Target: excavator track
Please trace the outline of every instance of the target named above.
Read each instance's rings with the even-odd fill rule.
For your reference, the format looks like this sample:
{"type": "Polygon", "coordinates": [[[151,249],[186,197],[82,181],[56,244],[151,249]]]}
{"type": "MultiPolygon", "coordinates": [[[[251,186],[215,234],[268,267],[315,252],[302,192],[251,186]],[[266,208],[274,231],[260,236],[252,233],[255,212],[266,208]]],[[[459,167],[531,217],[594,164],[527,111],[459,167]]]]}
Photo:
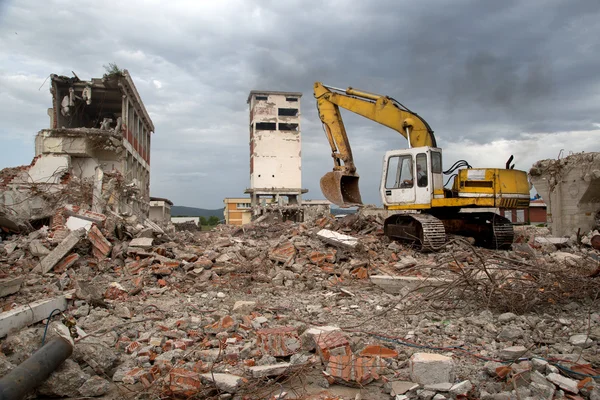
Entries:
{"type": "Polygon", "coordinates": [[[419,246],[422,251],[437,251],[443,246],[446,240],[445,228],[443,222],[434,216],[427,214],[397,214],[386,219],[384,226],[384,231],[385,235],[393,239],[411,242],[419,246]]]}
{"type": "Polygon", "coordinates": [[[455,215],[451,218],[442,218],[446,232],[453,234],[471,237],[475,238],[475,245],[493,249],[509,249],[513,243],[514,235],[514,230],[511,221],[504,217],[492,212],[475,212],[473,213],[460,213],[455,215]]]}

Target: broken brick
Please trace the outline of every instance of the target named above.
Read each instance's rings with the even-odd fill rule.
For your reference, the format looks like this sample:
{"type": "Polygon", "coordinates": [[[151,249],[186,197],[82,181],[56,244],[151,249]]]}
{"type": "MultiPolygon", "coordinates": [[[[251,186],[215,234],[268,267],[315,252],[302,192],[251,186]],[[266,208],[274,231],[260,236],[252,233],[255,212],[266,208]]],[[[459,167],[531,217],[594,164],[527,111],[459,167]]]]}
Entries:
{"type": "Polygon", "coordinates": [[[347,356],[352,355],[352,353],[348,339],[339,331],[332,331],[326,332],[314,336],[314,339],[318,353],[323,361],[326,362],[334,355],[342,355],[347,356]]]}
{"type": "Polygon", "coordinates": [[[277,328],[263,329],[257,331],[257,345],[263,354],[268,354],[277,357],[289,356],[296,353],[301,347],[301,342],[297,332],[297,329],[293,327],[281,327],[277,328]]]}
{"type": "Polygon", "coordinates": [[[230,316],[225,316],[218,321],[212,324],[205,326],[204,329],[208,332],[212,333],[216,333],[224,331],[230,331],[234,330],[235,324],[234,319],[230,316]]]}
{"type": "Polygon", "coordinates": [[[56,273],[60,273],[64,272],[80,259],[80,255],[76,253],[74,253],[67,256],[60,261],[52,270],[56,273]]]}
{"type": "Polygon", "coordinates": [[[394,358],[398,357],[398,352],[394,350],[377,344],[368,345],[361,351],[360,355],[363,356],[375,357],[390,358],[394,358]]]}
{"type": "Polygon", "coordinates": [[[309,259],[312,263],[316,265],[320,265],[324,263],[325,262],[331,263],[335,263],[336,262],[336,258],[337,250],[335,249],[331,249],[330,251],[324,252],[314,251],[309,255],[309,259]]]}
{"type": "Polygon", "coordinates": [[[138,342],[136,341],[132,341],[126,348],[126,352],[129,354],[131,354],[138,350],[141,346],[142,345],[138,342]]]}
{"type": "Polygon", "coordinates": [[[118,300],[116,299],[122,300],[126,299],[127,295],[127,291],[118,283],[116,282],[112,282],[107,289],[104,295],[104,298],[110,300],[118,300]]]}
{"type": "Polygon", "coordinates": [[[351,355],[332,355],[329,359],[326,370],[327,374],[332,377],[337,381],[347,384],[353,384],[361,386],[370,383],[373,379],[378,379],[383,367],[380,357],[358,357],[351,355]]]}
{"type": "Polygon", "coordinates": [[[198,392],[202,386],[199,375],[197,372],[186,370],[182,368],[174,368],[169,374],[169,388],[172,393],[185,396],[191,396],[198,392]]]}
{"type": "Polygon", "coordinates": [[[100,231],[97,226],[93,225],[92,226],[88,233],[88,239],[92,244],[92,252],[98,260],[102,260],[107,257],[110,252],[112,248],[111,244],[104,236],[100,231]]]}
{"type": "Polygon", "coordinates": [[[291,262],[295,258],[296,252],[296,248],[292,242],[289,241],[277,247],[269,252],[269,258],[274,261],[280,262],[286,264],[291,262]]]}

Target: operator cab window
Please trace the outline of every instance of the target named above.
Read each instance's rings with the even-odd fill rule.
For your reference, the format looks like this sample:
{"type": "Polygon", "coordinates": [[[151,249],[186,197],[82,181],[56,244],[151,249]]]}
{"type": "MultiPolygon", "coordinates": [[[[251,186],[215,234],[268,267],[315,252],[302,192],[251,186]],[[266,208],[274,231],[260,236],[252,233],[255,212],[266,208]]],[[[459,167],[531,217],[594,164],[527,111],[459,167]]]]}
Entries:
{"type": "Polygon", "coordinates": [[[431,159],[432,173],[436,174],[441,173],[442,173],[442,157],[441,153],[436,151],[432,151],[431,154],[431,159]]]}
{"type": "Polygon", "coordinates": [[[409,154],[402,156],[393,156],[388,158],[388,166],[386,174],[386,189],[409,188],[413,187],[412,158],[409,154]]]}
{"type": "Polygon", "coordinates": [[[427,168],[427,157],[425,153],[421,153],[416,156],[417,181],[418,187],[427,187],[428,183],[427,168]]]}

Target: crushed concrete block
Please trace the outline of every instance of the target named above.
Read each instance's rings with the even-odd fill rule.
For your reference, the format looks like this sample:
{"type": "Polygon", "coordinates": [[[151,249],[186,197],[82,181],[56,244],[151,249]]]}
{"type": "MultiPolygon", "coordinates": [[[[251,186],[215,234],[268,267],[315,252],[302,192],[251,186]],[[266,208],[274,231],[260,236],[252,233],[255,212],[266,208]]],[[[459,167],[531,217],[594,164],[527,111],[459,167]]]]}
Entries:
{"type": "Polygon", "coordinates": [[[259,378],[271,376],[278,376],[284,374],[290,367],[292,363],[277,363],[279,364],[265,365],[248,367],[248,370],[251,374],[253,378],[259,378]]]}
{"type": "Polygon", "coordinates": [[[248,314],[255,310],[256,302],[252,301],[236,301],[233,307],[233,312],[235,312],[239,314],[248,314]]]}
{"type": "Polygon", "coordinates": [[[72,232],[54,249],[43,259],[40,262],[33,270],[32,272],[40,272],[44,274],[51,270],[55,265],[59,262],[78,244],[85,232],[84,228],[72,232]]]}
{"type": "Polygon", "coordinates": [[[544,399],[554,399],[555,389],[552,384],[547,385],[538,383],[533,381],[529,386],[531,391],[531,395],[535,398],[544,399]]]}
{"type": "Polygon", "coordinates": [[[354,237],[326,229],[322,229],[317,232],[317,237],[326,243],[330,244],[334,246],[340,247],[352,250],[356,248],[359,244],[358,239],[354,237]]]}
{"type": "Polygon", "coordinates": [[[110,390],[111,384],[105,379],[99,376],[94,376],[89,379],[83,383],[83,384],[78,390],[81,395],[87,397],[96,397],[101,396],[105,394],[110,390]]]}
{"type": "Polygon", "coordinates": [[[22,276],[17,278],[10,278],[0,279],[0,297],[4,297],[18,292],[24,279],[22,276]]]}
{"type": "Polygon", "coordinates": [[[498,322],[505,323],[515,320],[517,317],[517,315],[513,313],[508,312],[506,313],[500,314],[498,317],[498,322]]]}
{"type": "Polygon", "coordinates": [[[70,397],[75,397],[79,396],[79,388],[91,377],[84,372],[76,362],[70,359],[66,359],[40,386],[38,390],[40,394],[45,396],[70,397]]]}
{"type": "Polygon", "coordinates": [[[465,380],[454,385],[450,388],[449,392],[455,397],[462,395],[466,395],[467,393],[473,389],[473,385],[469,380],[465,380]]]}
{"type": "Polygon", "coordinates": [[[93,224],[93,222],[88,220],[73,216],[70,216],[66,221],[66,226],[70,231],[74,231],[82,228],[88,231],[90,230],[93,224]]]}
{"type": "Polygon", "coordinates": [[[577,381],[563,376],[556,373],[551,373],[546,376],[547,380],[553,383],[558,386],[562,389],[571,393],[578,394],[579,390],[577,383],[577,381]]]}
{"type": "Polygon", "coordinates": [[[370,279],[372,283],[382,288],[385,292],[393,294],[399,294],[405,291],[422,291],[431,290],[432,287],[447,285],[453,282],[451,280],[438,277],[428,277],[430,278],[411,276],[402,276],[380,275],[372,275],[370,279]]]}
{"type": "Polygon", "coordinates": [[[569,338],[569,343],[573,345],[574,346],[585,348],[592,346],[593,342],[594,341],[588,337],[590,336],[582,334],[578,334],[580,335],[574,335],[569,338]]]}
{"type": "Polygon", "coordinates": [[[414,353],[409,360],[410,378],[414,381],[421,384],[430,384],[452,382],[454,381],[454,363],[452,358],[437,354],[431,353],[414,353]]]}
{"type": "Polygon", "coordinates": [[[513,360],[525,356],[527,352],[527,348],[523,346],[512,346],[503,349],[499,351],[499,357],[503,360],[513,360]]]}
{"type": "Polygon", "coordinates": [[[98,260],[102,260],[108,256],[111,251],[112,247],[111,243],[107,240],[98,228],[94,224],[90,229],[87,236],[92,245],[92,251],[94,255],[98,260]]]}
{"type": "Polygon", "coordinates": [[[15,242],[10,242],[4,245],[4,250],[7,256],[9,256],[15,251],[17,247],[17,243],[15,242]]]}
{"type": "Polygon", "coordinates": [[[402,395],[406,393],[419,387],[419,384],[417,383],[406,381],[392,381],[394,382],[390,382],[391,390],[391,391],[390,395],[393,396],[402,395]]]}
{"type": "Polygon", "coordinates": [[[256,332],[257,336],[257,345],[263,354],[268,354],[277,357],[289,356],[296,353],[302,347],[300,339],[298,336],[297,329],[293,327],[279,327],[277,328],[261,329],[256,332]]]}
{"type": "Polygon", "coordinates": [[[30,252],[33,256],[41,258],[46,256],[50,254],[50,250],[43,245],[41,241],[36,239],[37,240],[32,240],[29,244],[29,250],[30,252]]]}
{"type": "Polygon", "coordinates": [[[129,246],[132,247],[141,249],[145,250],[150,249],[153,245],[153,238],[145,238],[141,237],[143,238],[136,238],[132,240],[129,242],[129,246]]]}
{"type": "Polygon", "coordinates": [[[215,373],[213,374],[207,373],[200,375],[202,381],[206,381],[208,383],[214,383],[218,389],[233,394],[237,392],[240,387],[244,382],[244,378],[236,375],[224,373],[215,373]]]}
{"type": "Polygon", "coordinates": [[[11,310],[4,312],[0,314],[0,338],[6,336],[11,330],[18,330],[29,325],[36,323],[48,317],[54,309],[65,310],[67,306],[67,302],[65,296],[59,296],[52,299],[46,299],[33,302],[27,305],[20,306],[11,310]]]}
{"type": "Polygon", "coordinates": [[[442,383],[430,384],[426,384],[424,385],[424,389],[429,390],[436,392],[449,392],[453,385],[453,383],[448,382],[444,382],[442,383]]]}

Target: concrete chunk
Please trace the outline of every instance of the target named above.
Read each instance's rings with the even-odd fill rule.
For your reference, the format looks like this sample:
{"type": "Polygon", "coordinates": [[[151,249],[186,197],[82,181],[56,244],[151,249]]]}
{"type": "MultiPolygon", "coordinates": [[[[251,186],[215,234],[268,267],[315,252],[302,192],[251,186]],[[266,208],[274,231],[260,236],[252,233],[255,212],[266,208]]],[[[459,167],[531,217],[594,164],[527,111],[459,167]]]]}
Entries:
{"type": "Polygon", "coordinates": [[[88,220],[73,216],[70,216],[66,221],[66,226],[69,230],[73,231],[78,229],[83,228],[87,231],[89,231],[93,224],[93,222],[88,220]]]}
{"type": "Polygon", "coordinates": [[[85,232],[85,229],[79,229],[72,232],[53,250],[34,268],[32,272],[41,272],[44,274],[49,271],[78,244],[85,232]]]}
{"type": "Polygon", "coordinates": [[[236,393],[237,391],[244,381],[243,377],[235,375],[224,373],[216,373],[212,374],[206,373],[200,376],[202,380],[207,382],[214,383],[217,387],[219,389],[228,393],[236,393]]]}
{"type": "Polygon", "coordinates": [[[17,278],[12,278],[0,279],[0,297],[4,297],[15,293],[19,291],[23,280],[22,276],[17,278]]]}
{"type": "Polygon", "coordinates": [[[499,353],[499,357],[503,360],[513,360],[525,356],[527,352],[527,348],[523,346],[512,346],[502,349],[499,353]]]}
{"type": "Polygon", "coordinates": [[[588,335],[582,334],[577,334],[579,335],[574,335],[570,337],[569,342],[574,346],[585,348],[589,347],[593,344],[593,340],[590,339],[588,335]]]}
{"type": "Polygon", "coordinates": [[[416,353],[409,359],[410,379],[421,384],[431,384],[453,382],[454,380],[454,364],[452,358],[437,354],[431,353],[416,353]]]}
{"type": "Polygon", "coordinates": [[[43,245],[41,241],[42,240],[37,239],[36,240],[32,240],[29,244],[29,250],[32,255],[36,257],[44,257],[50,254],[50,250],[43,245]]]}
{"type": "Polygon", "coordinates": [[[132,240],[131,240],[129,244],[130,247],[133,247],[143,249],[148,249],[152,247],[153,243],[153,238],[136,238],[132,240]]]}
{"type": "Polygon", "coordinates": [[[451,283],[451,280],[437,277],[428,277],[430,278],[411,276],[402,276],[380,275],[374,275],[370,277],[372,283],[382,288],[386,292],[393,294],[399,294],[405,291],[421,290],[424,291],[429,290],[433,287],[446,285],[451,283]]]}
{"type": "Polygon", "coordinates": [[[67,306],[67,302],[65,296],[58,296],[57,298],[41,300],[1,313],[0,316],[0,338],[6,336],[11,330],[17,330],[40,321],[48,317],[54,309],[65,310],[67,306]]]}
{"type": "Polygon", "coordinates": [[[289,363],[280,363],[278,364],[267,365],[255,366],[249,367],[248,370],[251,374],[253,378],[260,378],[270,376],[277,376],[282,374],[292,365],[289,363]]]}
{"type": "Polygon", "coordinates": [[[577,394],[579,390],[577,384],[578,382],[572,379],[563,376],[556,373],[551,373],[545,378],[551,382],[558,386],[562,389],[571,393],[577,394]]]}
{"type": "Polygon", "coordinates": [[[317,232],[317,236],[323,241],[334,246],[341,247],[349,249],[355,249],[359,244],[358,239],[354,237],[347,235],[342,234],[327,229],[323,229],[317,232]]]}

